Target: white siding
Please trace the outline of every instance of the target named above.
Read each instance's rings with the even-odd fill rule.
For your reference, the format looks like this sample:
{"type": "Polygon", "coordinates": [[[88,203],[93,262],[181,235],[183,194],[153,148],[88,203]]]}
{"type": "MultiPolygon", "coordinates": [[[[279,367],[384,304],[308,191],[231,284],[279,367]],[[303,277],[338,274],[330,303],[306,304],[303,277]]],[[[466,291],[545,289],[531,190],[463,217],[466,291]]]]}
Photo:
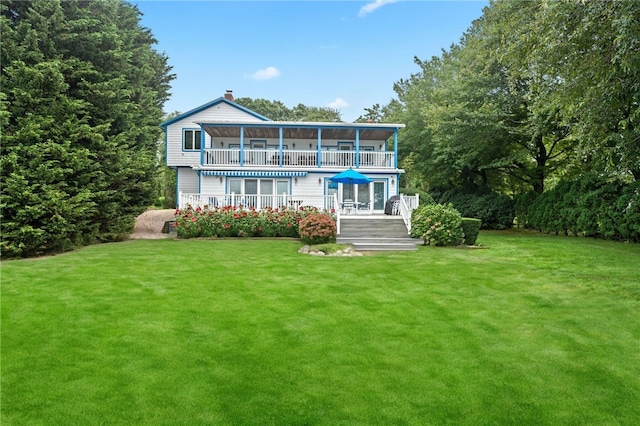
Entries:
{"type": "MultiPolygon", "coordinates": [[[[172,124],[167,127],[167,165],[172,166],[190,166],[200,164],[200,151],[191,152],[182,150],[182,133],[183,129],[197,129],[200,127],[195,123],[205,122],[237,120],[263,122],[252,115],[223,102],[222,102],[207,109],[187,117],[172,124]]],[[[205,134],[205,146],[210,146],[210,136],[205,134]]]]}
{"type": "Polygon", "coordinates": [[[189,193],[198,193],[198,177],[197,172],[189,168],[183,167],[177,168],[177,173],[178,195],[180,192],[189,193]]]}
{"type": "Polygon", "coordinates": [[[221,195],[225,193],[225,179],[227,178],[222,177],[222,183],[220,183],[220,177],[216,176],[201,176],[201,193],[206,194],[217,194],[221,195]]]}
{"type": "Polygon", "coordinates": [[[322,176],[318,174],[310,174],[305,177],[297,177],[297,184],[294,179],[292,186],[292,196],[315,195],[323,195],[324,191],[322,183],[318,185],[318,178],[322,176]]]}

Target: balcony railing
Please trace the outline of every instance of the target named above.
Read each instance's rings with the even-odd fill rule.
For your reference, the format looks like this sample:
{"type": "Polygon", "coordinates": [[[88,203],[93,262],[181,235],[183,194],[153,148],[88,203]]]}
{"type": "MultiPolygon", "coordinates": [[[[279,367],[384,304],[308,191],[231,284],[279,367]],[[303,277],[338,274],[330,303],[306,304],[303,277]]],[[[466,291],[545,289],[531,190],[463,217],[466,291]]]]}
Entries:
{"type": "Polygon", "coordinates": [[[285,150],[281,152],[273,149],[251,149],[242,151],[238,149],[205,149],[203,159],[202,166],[239,166],[256,167],[309,168],[325,167],[329,168],[344,167],[378,169],[395,169],[395,160],[393,152],[385,151],[361,151],[357,153],[353,151],[323,151],[319,153],[314,150],[285,150]]]}

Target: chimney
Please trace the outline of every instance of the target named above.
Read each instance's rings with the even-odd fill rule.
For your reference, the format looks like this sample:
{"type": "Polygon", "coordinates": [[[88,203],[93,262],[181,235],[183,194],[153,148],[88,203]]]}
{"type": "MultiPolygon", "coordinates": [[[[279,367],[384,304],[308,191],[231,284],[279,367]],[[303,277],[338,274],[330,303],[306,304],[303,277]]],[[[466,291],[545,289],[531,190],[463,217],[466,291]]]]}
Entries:
{"type": "Polygon", "coordinates": [[[232,90],[226,90],[226,93],[224,94],[224,98],[231,101],[234,101],[233,92],[232,90]]]}

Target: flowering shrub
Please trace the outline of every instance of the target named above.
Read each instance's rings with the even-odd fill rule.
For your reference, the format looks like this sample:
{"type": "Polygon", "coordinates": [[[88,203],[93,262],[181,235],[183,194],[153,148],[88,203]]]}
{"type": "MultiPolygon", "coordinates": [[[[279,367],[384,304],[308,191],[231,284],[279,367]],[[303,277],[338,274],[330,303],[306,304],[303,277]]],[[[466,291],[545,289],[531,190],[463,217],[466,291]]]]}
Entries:
{"type": "Polygon", "coordinates": [[[335,220],[328,214],[319,213],[321,214],[309,215],[300,222],[299,231],[300,237],[303,243],[312,245],[336,242],[337,229],[335,220]]]}
{"type": "Polygon", "coordinates": [[[461,216],[459,212],[453,208],[452,204],[432,204],[428,205],[422,205],[413,211],[411,221],[412,225],[411,230],[411,237],[422,238],[426,245],[444,246],[449,245],[457,245],[463,242],[464,236],[461,225],[461,216]]]}
{"type": "Polygon", "coordinates": [[[299,237],[299,224],[305,217],[322,214],[317,208],[309,207],[275,209],[271,208],[260,210],[249,208],[231,206],[211,208],[205,206],[204,208],[187,206],[187,208],[176,210],[174,224],[179,238],[215,237],[299,237]]]}

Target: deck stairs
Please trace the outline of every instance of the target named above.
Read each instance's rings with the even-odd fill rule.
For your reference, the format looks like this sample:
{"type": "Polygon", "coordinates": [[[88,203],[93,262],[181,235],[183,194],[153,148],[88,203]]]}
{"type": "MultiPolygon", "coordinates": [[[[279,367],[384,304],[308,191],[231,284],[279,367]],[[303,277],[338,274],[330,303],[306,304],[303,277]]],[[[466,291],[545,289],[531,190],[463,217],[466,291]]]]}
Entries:
{"type": "Polygon", "coordinates": [[[337,243],[352,245],[356,251],[381,251],[404,250],[418,250],[417,246],[423,244],[423,240],[412,238],[408,235],[406,226],[400,216],[375,215],[359,216],[342,215],[341,218],[340,233],[337,239],[337,243]]]}

